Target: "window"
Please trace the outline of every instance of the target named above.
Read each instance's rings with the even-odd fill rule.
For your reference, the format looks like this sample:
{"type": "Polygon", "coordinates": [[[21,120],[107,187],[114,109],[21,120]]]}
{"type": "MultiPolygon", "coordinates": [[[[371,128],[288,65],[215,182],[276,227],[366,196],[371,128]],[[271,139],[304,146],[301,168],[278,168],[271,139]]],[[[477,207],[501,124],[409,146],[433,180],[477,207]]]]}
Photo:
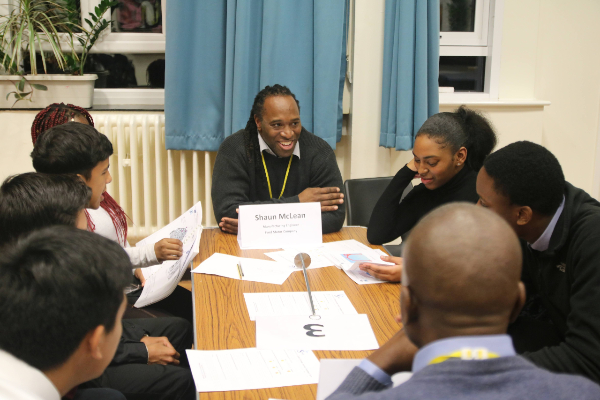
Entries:
{"type": "MultiPolygon", "coordinates": [[[[90,73],[97,73],[99,77],[97,81],[94,96],[94,105],[106,106],[119,105],[151,105],[160,106],[164,105],[164,61],[166,36],[165,32],[166,0],[118,0],[119,5],[112,7],[111,15],[105,15],[106,19],[112,21],[110,29],[107,29],[92,50],[91,59],[90,73]]],[[[80,4],[82,19],[86,17],[101,0],[81,0],[80,4]]]]}
{"type": "Polygon", "coordinates": [[[498,79],[500,56],[501,27],[503,0],[440,0],[440,70],[439,74],[440,94],[440,102],[498,100],[498,79]]]}

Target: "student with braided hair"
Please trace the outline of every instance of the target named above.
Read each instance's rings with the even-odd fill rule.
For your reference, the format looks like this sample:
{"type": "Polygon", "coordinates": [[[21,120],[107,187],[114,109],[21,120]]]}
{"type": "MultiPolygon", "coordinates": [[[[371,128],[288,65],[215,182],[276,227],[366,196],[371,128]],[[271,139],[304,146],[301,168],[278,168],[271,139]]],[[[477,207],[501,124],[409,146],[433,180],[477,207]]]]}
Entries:
{"type": "MultiPolygon", "coordinates": [[[[101,193],[100,209],[88,208],[86,212],[89,230],[116,241],[125,248],[130,257],[134,267],[142,268],[158,264],[166,260],[171,260],[177,258],[170,258],[169,252],[176,251],[176,247],[181,246],[181,242],[176,239],[164,239],[155,244],[142,247],[130,247],[127,241],[127,217],[124,211],[109,193],[105,191],[101,193]]],[[[36,115],[31,130],[32,141],[35,146],[39,136],[48,129],[70,122],[78,122],[94,127],[94,121],[89,112],[81,107],[70,104],[56,103],[50,105],[36,115]]],[[[143,274],[138,269],[135,275],[143,281],[143,274]]]]}
{"type": "MultiPolygon", "coordinates": [[[[31,134],[34,146],[40,134],[53,127],[70,122],[77,122],[89,125],[94,126],[94,122],[92,117],[86,109],[71,104],[55,103],[50,105],[38,113],[35,118],[31,128],[31,134]]],[[[127,217],[124,211],[108,192],[104,192],[100,206],[110,217],[112,221],[118,242],[124,247],[127,240],[127,217]]],[[[139,262],[136,262],[136,254],[132,258],[132,262],[135,266],[139,266],[143,267],[157,264],[158,260],[152,256],[152,253],[147,251],[140,258],[139,262]]],[[[96,228],[89,211],[85,211],[88,221],[88,227],[90,231],[94,232],[96,228]]]]}
{"type": "Polygon", "coordinates": [[[304,129],[301,124],[298,101],[293,93],[285,86],[276,84],[265,88],[256,95],[246,128],[239,131],[228,137],[220,146],[215,163],[213,174],[212,197],[214,212],[220,227],[225,232],[237,234],[238,224],[236,208],[241,204],[257,204],[307,202],[321,202],[322,232],[327,233],[341,230],[345,217],[344,203],[342,191],[342,179],[333,150],[324,140],[304,129]]]}
{"type": "MultiPolygon", "coordinates": [[[[423,216],[435,208],[448,203],[462,201],[476,203],[478,199],[475,186],[478,172],[486,158],[496,145],[497,139],[490,122],[482,115],[461,105],[455,112],[442,112],[429,117],[418,131],[416,135],[413,151],[414,158],[398,171],[374,207],[368,226],[367,237],[371,244],[383,244],[394,240],[400,236],[405,241],[410,231],[423,216]],[[417,186],[401,200],[402,195],[405,189],[415,177],[421,178],[421,184],[417,186]]],[[[400,281],[402,257],[382,256],[382,260],[394,263],[393,267],[366,263],[362,265],[361,269],[380,279],[391,281],[400,281]]]]}

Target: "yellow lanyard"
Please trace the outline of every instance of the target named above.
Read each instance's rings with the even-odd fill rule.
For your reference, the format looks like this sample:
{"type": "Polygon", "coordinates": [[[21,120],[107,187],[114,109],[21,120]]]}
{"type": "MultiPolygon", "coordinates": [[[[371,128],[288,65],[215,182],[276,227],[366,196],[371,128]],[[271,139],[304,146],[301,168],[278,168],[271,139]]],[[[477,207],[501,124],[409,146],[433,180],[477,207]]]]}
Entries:
{"type": "Polygon", "coordinates": [[[461,350],[453,352],[445,355],[439,356],[430,361],[428,365],[441,363],[451,358],[456,358],[464,360],[483,360],[492,358],[496,358],[501,357],[495,353],[489,352],[484,348],[478,348],[474,349],[466,348],[461,350]]]}
{"type": "MultiPolygon", "coordinates": [[[[270,198],[273,198],[269,176],[266,165],[263,153],[261,151],[261,156],[267,180],[270,198]]],[[[291,165],[293,156],[291,154],[287,169],[282,189],[280,194],[278,198],[279,199],[281,198],[284,192],[287,180],[291,165]]]]}

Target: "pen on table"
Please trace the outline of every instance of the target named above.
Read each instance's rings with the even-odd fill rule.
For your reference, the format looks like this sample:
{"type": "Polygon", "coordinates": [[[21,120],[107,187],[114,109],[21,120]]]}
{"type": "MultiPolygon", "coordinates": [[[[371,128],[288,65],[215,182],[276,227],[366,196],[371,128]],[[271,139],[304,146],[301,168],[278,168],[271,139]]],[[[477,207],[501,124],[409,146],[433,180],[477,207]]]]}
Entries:
{"type": "Polygon", "coordinates": [[[240,281],[241,279],[242,281],[244,276],[241,264],[241,262],[238,262],[237,267],[238,265],[238,272],[240,277],[240,281]]]}

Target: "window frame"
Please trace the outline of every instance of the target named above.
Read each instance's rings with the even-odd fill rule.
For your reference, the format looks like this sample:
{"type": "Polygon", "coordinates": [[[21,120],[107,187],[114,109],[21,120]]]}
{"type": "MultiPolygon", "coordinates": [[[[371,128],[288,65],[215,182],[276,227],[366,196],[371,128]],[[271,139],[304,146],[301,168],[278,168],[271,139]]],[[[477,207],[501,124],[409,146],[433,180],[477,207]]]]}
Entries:
{"type": "MultiPolygon", "coordinates": [[[[487,25],[486,29],[482,28],[481,32],[487,31],[487,38],[484,45],[458,44],[449,44],[450,39],[443,41],[440,38],[440,56],[485,56],[486,60],[484,84],[484,92],[455,92],[449,93],[440,88],[439,99],[440,104],[446,103],[465,102],[492,101],[497,101],[499,97],[499,79],[501,52],[502,31],[504,0],[478,0],[482,5],[487,6],[487,10],[480,11],[476,9],[476,13],[480,12],[487,17],[482,20],[482,24],[487,25]]],[[[473,31],[466,34],[473,34],[473,31]]],[[[457,41],[453,43],[459,43],[459,39],[457,41]]]]}
{"type": "MultiPolygon", "coordinates": [[[[91,53],[104,53],[108,54],[123,53],[143,54],[158,53],[165,53],[166,45],[166,6],[167,0],[161,0],[162,20],[162,33],[140,33],[112,32],[109,26],[92,49],[91,53]]],[[[112,89],[96,88],[94,92],[94,105],[103,106],[138,105],[164,106],[164,89],[147,89],[125,88],[112,89]]],[[[99,4],[101,0],[81,0],[81,14],[83,19],[99,4]]],[[[110,21],[111,15],[107,12],[103,17],[110,21]]]]}
{"type": "Polygon", "coordinates": [[[440,32],[440,46],[487,46],[488,40],[489,23],[490,5],[490,0],[476,0],[475,11],[474,32],[440,32]]]}

